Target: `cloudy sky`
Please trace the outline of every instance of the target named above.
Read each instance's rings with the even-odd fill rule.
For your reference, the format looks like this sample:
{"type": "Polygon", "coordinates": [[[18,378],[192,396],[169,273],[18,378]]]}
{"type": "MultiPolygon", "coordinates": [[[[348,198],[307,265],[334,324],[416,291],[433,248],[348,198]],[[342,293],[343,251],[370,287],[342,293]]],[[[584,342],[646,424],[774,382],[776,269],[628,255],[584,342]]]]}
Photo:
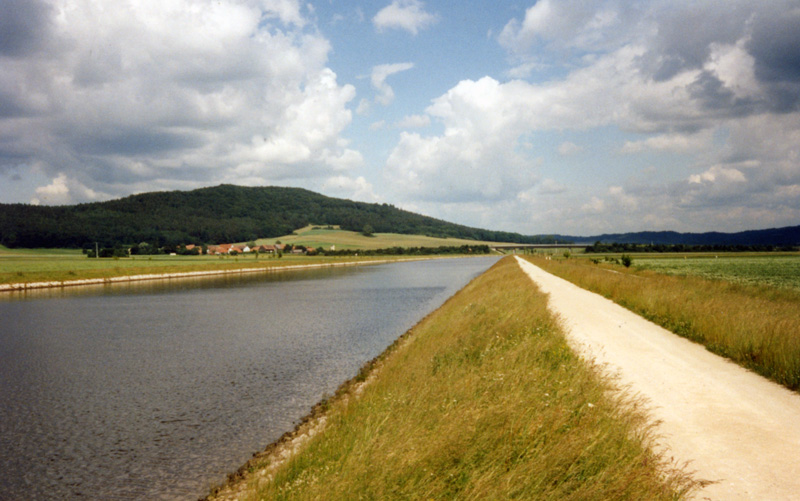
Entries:
{"type": "Polygon", "coordinates": [[[147,191],[189,189],[220,184],[300,186],[331,196],[386,203],[463,224],[530,234],[560,233],[581,235],[639,230],[734,231],[800,224],[800,0],[557,0],[481,2],[429,0],[0,0],[0,203],[68,204],[109,199],[147,191]]]}

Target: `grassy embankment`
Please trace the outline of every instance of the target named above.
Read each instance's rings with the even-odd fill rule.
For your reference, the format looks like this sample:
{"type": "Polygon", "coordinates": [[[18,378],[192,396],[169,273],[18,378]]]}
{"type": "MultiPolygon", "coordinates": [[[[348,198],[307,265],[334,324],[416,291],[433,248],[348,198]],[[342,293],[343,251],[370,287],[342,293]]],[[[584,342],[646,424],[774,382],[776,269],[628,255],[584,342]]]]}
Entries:
{"type": "MultiPolygon", "coordinates": [[[[251,268],[265,268],[291,265],[318,264],[393,259],[404,259],[404,256],[336,257],[285,255],[281,258],[249,255],[229,256],[170,256],[166,255],[144,256],[116,259],[89,259],[78,250],[54,249],[10,249],[0,246],[0,284],[61,281],[83,279],[100,279],[123,276],[251,268]]],[[[294,234],[267,240],[259,240],[259,243],[273,243],[278,240],[284,243],[314,247],[336,245],[336,249],[372,249],[394,247],[419,247],[458,246],[466,243],[478,244],[485,243],[455,239],[446,239],[411,235],[377,234],[373,237],[366,237],[358,233],[340,230],[314,229],[308,227],[298,230],[294,234]]]]}
{"type": "MultiPolygon", "coordinates": [[[[695,259],[695,272],[688,271],[694,260],[688,259],[675,265],[674,276],[636,267],[638,257],[634,257],[634,268],[602,264],[593,264],[586,259],[548,260],[527,257],[535,264],[586,289],[596,292],[678,334],[704,345],[711,351],[726,357],[795,391],[800,390],[800,297],[800,291],[781,279],[781,287],[766,284],[776,281],[769,277],[771,268],[779,276],[782,272],[764,265],[760,270],[761,278],[756,280],[751,272],[735,272],[736,257],[727,256],[728,271],[722,275],[720,262],[712,264],[695,259]],[[711,279],[698,276],[711,266],[718,266],[716,275],[726,279],[711,279]]],[[[748,256],[740,262],[743,269],[750,269],[753,256],[748,256]]],[[[796,267],[800,261],[800,256],[789,257],[796,267]]],[[[662,272],[667,269],[665,260],[659,268],[662,272]]]]}
{"type": "MultiPolygon", "coordinates": [[[[315,419],[324,419],[324,431],[309,439],[306,446],[285,461],[279,461],[281,445],[245,466],[245,478],[233,487],[245,490],[240,499],[624,499],[681,499],[698,485],[687,475],[651,450],[653,428],[634,400],[611,391],[612,384],[570,350],[556,321],[546,310],[546,299],[510,257],[474,281],[410,331],[323,405],[305,427],[315,429],[315,419]]],[[[221,500],[232,492],[223,490],[219,495],[221,500]]]]}

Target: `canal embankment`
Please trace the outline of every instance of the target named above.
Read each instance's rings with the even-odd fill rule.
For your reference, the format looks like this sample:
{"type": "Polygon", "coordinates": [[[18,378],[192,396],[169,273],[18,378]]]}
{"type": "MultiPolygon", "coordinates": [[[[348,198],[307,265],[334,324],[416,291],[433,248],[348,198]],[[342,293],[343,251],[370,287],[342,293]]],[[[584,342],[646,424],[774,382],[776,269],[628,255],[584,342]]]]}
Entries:
{"type": "Polygon", "coordinates": [[[425,257],[386,259],[375,259],[343,260],[311,263],[228,268],[214,268],[205,270],[136,274],[122,274],[115,276],[66,280],[52,280],[10,283],[0,284],[0,293],[7,292],[16,292],[41,289],[100,285],[157,280],[209,277],[224,275],[285,272],[306,269],[332,268],[353,266],[382,264],[394,262],[411,261],[426,259],[442,259],[441,255],[425,257]]]}
{"type": "Polygon", "coordinates": [[[295,429],[233,474],[228,484],[214,490],[208,499],[344,499],[356,492],[367,499],[517,498],[532,499],[680,499],[689,496],[700,484],[665,453],[653,452],[657,434],[639,399],[623,392],[597,367],[579,357],[568,345],[560,324],[547,310],[547,299],[510,257],[480,276],[409,331],[331,397],[318,404],[312,413],[295,429]]]}

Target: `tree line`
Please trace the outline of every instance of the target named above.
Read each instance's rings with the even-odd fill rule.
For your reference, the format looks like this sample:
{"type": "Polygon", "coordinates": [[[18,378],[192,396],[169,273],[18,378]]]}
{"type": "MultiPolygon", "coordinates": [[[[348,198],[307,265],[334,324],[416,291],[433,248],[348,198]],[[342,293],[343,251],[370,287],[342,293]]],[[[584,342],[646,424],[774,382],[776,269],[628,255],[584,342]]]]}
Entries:
{"type": "Polygon", "coordinates": [[[794,246],[763,245],[757,244],[752,245],[734,244],[695,245],[683,244],[647,244],[625,243],[603,243],[598,241],[593,244],[586,247],[585,253],[676,253],[699,252],[762,252],[785,251],[794,251],[798,248],[794,246]]]}

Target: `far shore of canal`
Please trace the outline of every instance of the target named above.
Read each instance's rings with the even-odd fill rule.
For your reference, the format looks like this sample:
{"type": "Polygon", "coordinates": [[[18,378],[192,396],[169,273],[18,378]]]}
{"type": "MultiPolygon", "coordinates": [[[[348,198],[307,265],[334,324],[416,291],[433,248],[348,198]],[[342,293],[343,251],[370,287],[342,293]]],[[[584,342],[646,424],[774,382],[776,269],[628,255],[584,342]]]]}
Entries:
{"type": "Polygon", "coordinates": [[[296,270],[365,265],[383,264],[387,263],[441,258],[446,257],[465,257],[463,256],[417,256],[411,257],[388,259],[368,259],[353,261],[345,261],[267,266],[261,267],[216,269],[193,271],[142,274],[68,280],[59,280],[0,284],[0,293],[7,292],[22,292],[30,290],[82,286],[100,285],[153,280],[192,278],[234,274],[271,273],[296,270]]]}

